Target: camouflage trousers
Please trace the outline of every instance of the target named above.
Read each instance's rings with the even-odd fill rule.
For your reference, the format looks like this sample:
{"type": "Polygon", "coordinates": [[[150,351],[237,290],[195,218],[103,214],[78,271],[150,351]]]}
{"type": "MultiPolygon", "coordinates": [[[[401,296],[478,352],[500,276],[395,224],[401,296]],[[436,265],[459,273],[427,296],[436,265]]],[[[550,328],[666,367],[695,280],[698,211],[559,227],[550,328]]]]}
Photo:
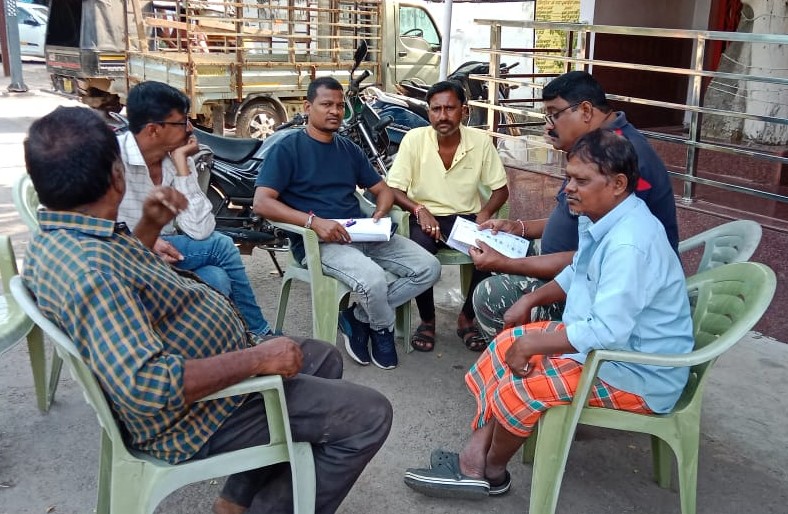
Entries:
{"type": "MultiPolygon", "coordinates": [[[[526,276],[503,274],[497,274],[482,281],[476,288],[473,295],[473,306],[476,316],[476,322],[488,338],[492,339],[504,328],[504,315],[509,308],[524,295],[531,292],[545,284],[546,281],[526,276]]],[[[531,314],[531,322],[556,320],[560,322],[563,312],[565,302],[559,302],[548,305],[535,307],[531,314]]],[[[533,241],[527,255],[539,255],[538,241],[533,241]]]]}

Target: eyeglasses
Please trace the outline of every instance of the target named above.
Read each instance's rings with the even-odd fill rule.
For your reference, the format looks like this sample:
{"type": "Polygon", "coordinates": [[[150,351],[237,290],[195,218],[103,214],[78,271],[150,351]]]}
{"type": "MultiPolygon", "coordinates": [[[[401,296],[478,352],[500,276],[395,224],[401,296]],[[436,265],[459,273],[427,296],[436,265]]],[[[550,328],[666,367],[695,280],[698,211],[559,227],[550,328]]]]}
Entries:
{"type": "Polygon", "coordinates": [[[570,105],[551,114],[547,114],[544,116],[547,123],[551,125],[555,125],[555,121],[559,118],[560,114],[569,109],[576,107],[584,102],[582,101],[575,103],[570,105]]]}
{"type": "Polygon", "coordinates": [[[190,120],[188,119],[184,121],[175,122],[173,121],[155,121],[151,123],[153,123],[163,125],[176,125],[185,127],[191,124],[190,120]]]}

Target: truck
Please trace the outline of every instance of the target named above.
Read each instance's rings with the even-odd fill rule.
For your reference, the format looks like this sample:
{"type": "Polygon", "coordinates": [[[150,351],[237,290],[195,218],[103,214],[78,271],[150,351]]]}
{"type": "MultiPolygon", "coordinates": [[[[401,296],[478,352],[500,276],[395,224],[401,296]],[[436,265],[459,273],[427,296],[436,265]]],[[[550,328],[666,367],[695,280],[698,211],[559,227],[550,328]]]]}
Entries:
{"type": "Polygon", "coordinates": [[[171,1],[53,0],[46,45],[47,65],[57,91],[77,95],[89,106],[115,111],[123,104],[127,88],[145,80],[163,81],[183,91],[191,99],[191,117],[199,124],[221,134],[227,128],[234,128],[237,136],[264,139],[274,128],[302,110],[308,84],[317,77],[331,75],[347,86],[355,48],[364,40],[370,50],[359,71],[366,70],[372,74],[369,82],[391,91],[400,80],[416,78],[430,84],[438,79],[441,36],[431,15],[423,5],[395,0],[179,0],[171,1]]]}

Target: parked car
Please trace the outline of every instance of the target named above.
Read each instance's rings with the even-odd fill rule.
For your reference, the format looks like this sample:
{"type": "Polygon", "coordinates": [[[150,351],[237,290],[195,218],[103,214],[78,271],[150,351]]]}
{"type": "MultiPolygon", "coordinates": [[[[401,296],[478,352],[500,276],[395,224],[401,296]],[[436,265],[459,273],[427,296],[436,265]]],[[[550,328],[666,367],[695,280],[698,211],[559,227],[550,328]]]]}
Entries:
{"type": "Polygon", "coordinates": [[[45,57],[45,41],[47,22],[49,12],[47,7],[35,4],[31,4],[17,3],[17,16],[19,31],[21,56],[45,57]]]}

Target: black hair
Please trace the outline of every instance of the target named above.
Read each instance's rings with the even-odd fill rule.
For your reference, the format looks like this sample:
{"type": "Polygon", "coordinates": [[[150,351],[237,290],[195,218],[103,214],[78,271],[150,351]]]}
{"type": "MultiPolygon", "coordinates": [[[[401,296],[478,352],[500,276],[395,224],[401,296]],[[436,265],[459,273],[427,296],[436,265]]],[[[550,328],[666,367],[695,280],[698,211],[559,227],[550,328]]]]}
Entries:
{"type": "Polygon", "coordinates": [[[429,88],[426,94],[426,101],[428,104],[434,95],[448,91],[453,91],[461,105],[465,105],[467,101],[464,89],[459,82],[452,80],[444,80],[446,81],[441,81],[434,84],[429,88]]]}
{"type": "Polygon", "coordinates": [[[601,86],[591,75],[584,71],[571,71],[556,78],[547,84],[542,91],[542,99],[546,101],[553,100],[558,97],[562,98],[570,104],[574,104],[589,100],[592,106],[605,113],[609,112],[611,108],[606,98],[605,93],[601,86]]]}
{"type": "Polygon", "coordinates": [[[638,159],[633,144],[624,137],[613,132],[608,129],[600,128],[583,135],[574,145],[568,154],[567,159],[576,158],[585,163],[597,165],[601,173],[610,177],[623,173],[627,179],[627,191],[631,193],[635,190],[639,177],[638,159]]]}
{"type": "Polygon", "coordinates": [[[331,90],[343,92],[343,87],[335,78],[328,76],[323,77],[319,77],[312,81],[310,83],[307,90],[307,99],[310,103],[314,101],[317,95],[317,90],[322,87],[331,90]]]}
{"type": "Polygon", "coordinates": [[[82,107],[61,107],[32,123],[24,143],[24,149],[27,172],[30,176],[40,201],[45,207],[55,210],[67,210],[99,200],[108,190],[111,183],[113,166],[120,158],[120,150],[115,134],[98,114],[90,109],[82,107]]]}
{"type": "Polygon", "coordinates": [[[182,92],[167,84],[154,81],[146,81],[133,86],[127,96],[126,107],[129,129],[134,134],[138,134],[148,123],[164,121],[173,110],[187,115],[190,108],[190,99],[182,92]]]}

